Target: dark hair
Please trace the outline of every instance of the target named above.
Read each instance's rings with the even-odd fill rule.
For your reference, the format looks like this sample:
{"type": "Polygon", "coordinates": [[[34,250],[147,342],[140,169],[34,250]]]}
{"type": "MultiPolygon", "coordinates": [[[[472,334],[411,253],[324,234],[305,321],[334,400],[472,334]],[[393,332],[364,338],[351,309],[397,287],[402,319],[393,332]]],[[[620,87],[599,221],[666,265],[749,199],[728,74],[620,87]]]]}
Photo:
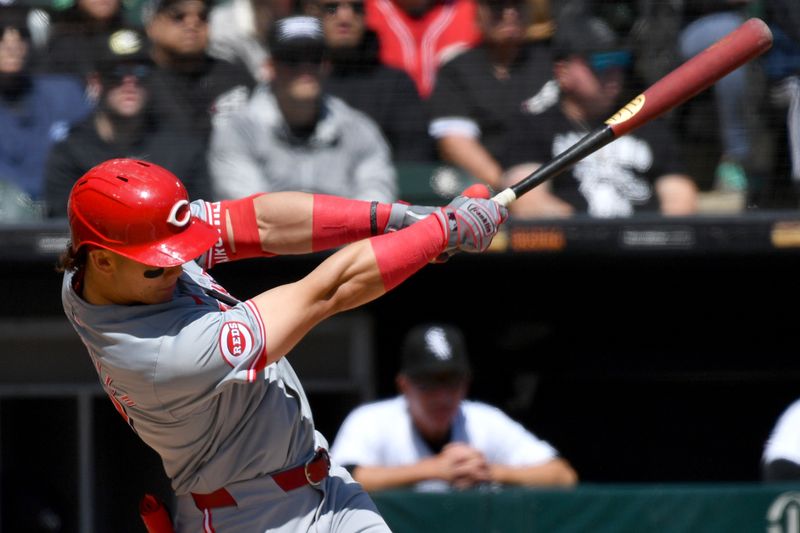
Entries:
{"type": "Polygon", "coordinates": [[[56,271],[61,272],[76,271],[82,269],[86,263],[88,255],[88,246],[81,246],[77,251],[73,251],[72,242],[68,241],[65,249],[59,256],[56,266],[56,271]]]}

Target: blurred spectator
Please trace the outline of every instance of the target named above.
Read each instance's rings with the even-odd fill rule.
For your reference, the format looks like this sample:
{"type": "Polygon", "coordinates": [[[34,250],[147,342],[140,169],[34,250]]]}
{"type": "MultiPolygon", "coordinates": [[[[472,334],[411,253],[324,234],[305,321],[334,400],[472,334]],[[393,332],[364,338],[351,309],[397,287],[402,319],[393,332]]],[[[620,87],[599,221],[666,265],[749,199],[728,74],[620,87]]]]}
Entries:
{"type": "Polygon", "coordinates": [[[147,34],[152,43],[152,56],[156,66],[150,80],[151,104],[158,120],[163,121],[166,128],[178,132],[191,132],[208,143],[213,122],[221,120],[235,109],[244,106],[256,81],[243,65],[213,58],[205,52],[208,41],[208,2],[201,0],[150,0],[142,9],[147,34]]]}
{"type": "Polygon", "coordinates": [[[91,110],[91,105],[86,98],[81,83],[72,77],[32,73],[28,65],[30,44],[28,27],[26,23],[28,8],[21,6],[0,6],[0,181],[8,181],[23,192],[33,202],[41,202],[43,193],[43,176],[45,161],[53,143],[63,139],[71,124],[84,118],[91,110]]]}
{"type": "Polygon", "coordinates": [[[800,184],[800,4],[794,0],[764,0],[765,20],[769,23],[773,36],[773,45],[763,58],[764,69],[769,85],[774,122],[772,130],[775,135],[777,159],[774,171],[773,198],[779,195],[787,198],[778,205],[786,207],[798,207],[798,191],[800,184]],[[784,178],[789,178],[789,186],[779,187],[784,178]]]}
{"type": "Polygon", "coordinates": [[[87,76],[94,66],[94,54],[103,48],[103,43],[110,34],[124,26],[121,0],[77,0],[69,7],[61,11],[55,11],[47,44],[47,51],[41,63],[41,69],[48,72],[74,75],[82,81],[87,79],[87,76]]]}
{"type": "Polygon", "coordinates": [[[242,62],[257,80],[265,80],[264,64],[268,53],[266,46],[267,38],[266,33],[274,20],[291,15],[294,7],[294,0],[227,0],[213,6],[210,13],[209,40],[208,52],[212,56],[232,62],[242,62]]]}
{"type": "Polygon", "coordinates": [[[346,417],[332,445],[331,452],[333,460],[348,469],[365,490],[372,491],[408,486],[421,490],[462,489],[485,484],[510,485],[575,485],[578,477],[569,463],[548,443],[538,438],[497,408],[481,402],[466,400],[471,373],[465,341],[460,330],[448,324],[422,324],[408,331],[402,347],[402,367],[396,379],[400,396],[359,406],[346,417]]]}
{"type": "Polygon", "coordinates": [[[442,159],[462,169],[479,181],[499,189],[501,185],[503,151],[509,144],[508,134],[514,117],[520,113],[523,107],[532,107],[539,111],[556,104],[558,97],[558,88],[552,77],[552,66],[549,41],[528,42],[525,35],[529,9],[528,0],[478,0],[478,19],[483,38],[481,45],[463,53],[441,67],[430,101],[431,115],[430,133],[435,138],[442,159]]]}
{"type": "Polygon", "coordinates": [[[683,25],[683,8],[682,1],[647,0],[640,0],[630,32],[631,45],[634,52],[634,60],[633,71],[641,81],[644,88],[648,87],[679,66],[683,61],[679,52],[678,37],[683,25]]]}
{"type": "Polygon", "coordinates": [[[280,19],[270,33],[270,83],[260,85],[248,105],[214,128],[209,156],[212,184],[215,198],[237,198],[260,192],[295,190],[339,195],[356,199],[392,202],[397,196],[396,174],[391,161],[391,153],[376,123],[366,115],[352,108],[338,98],[325,94],[322,88],[325,46],[320,21],[314,17],[297,16],[280,19]]]}
{"type": "MultiPolygon", "coordinates": [[[[697,188],[692,178],[686,174],[671,132],[663,121],[655,119],[578,162],[573,168],[533,189],[512,204],[511,213],[518,218],[570,216],[575,213],[586,213],[598,217],[623,217],[642,211],[653,211],[668,215],[687,215],[697,211],[697,188]]],[[[578,18],[560,22],[553,42],[554,74],[560,88],[560,103],[539,114],[522,115],[510,138],[514,142],[509,152],[508,167],[506,184],[513,183],[567,149],[591,131],[598,127],[625,103],[619,101],[630,60],[630,52],[622,47],[613,31],[599,18],[578,18]],[[534,164],[519,164],[526,161],[534,164]]]]}
{"type": "MultiPolygon", "coordinates": [[[[724,191],[746,191],[748,187],[748,166],[753,155],[751,134],[746,115],[747,106],[753,104],[749,100],[747,88],[748,82],[747,65],[735,70],[715,83],[712,88],[718,124],[714,125],[720,137],[722,154],[715,172],[713,189],[724,191]]],[[[680,51],[683,61],[693,57],[740,26],[745,20],[744,9],[752,0],[684,0],[683,26],[678,37],[680,51]]]]}
{"type": "Polygon", "coordinates": [[[11,181],[0,179],[0,223],[4,224],[15,223],[40,221],[44,215],[44,209],[41,202],[35,202],[21,189],[11,181]]]}
{"type": "Polygon", "coordinates": [[[762,458],[762,479],[767,482],[800,481],[800,398],[788,406],[778,419],[766,443],[762,458]]]}
{"type": "Polygon", "coordinates": [[[378,58],[378,36],[364,25],[364,0],[319,0],[308,4],[307,11],[321,18],[331,69],[330,73],[326,76],[324,85],[327,92],[342,99],[351,106],[369,115],[380,127],[391,147],[393,160],[404,162],[434,162],[436,158],[432,140],[427,134],[427,112],[412,80],[405,71],[383,65],[378,58]]]}
{"type": "Polygon", "coordinates": [[[551,0],[526,0],[528,10],[530,15],[528,19],[525,34],[527,39],[535,41],[550,39],[555,31],[555,21],[551,4],[551,0]]]}
{"type": "Polygon", "coordinates": [[[380,46],[380,60],[388,66],[405,70],[414,81],[421,96],[426,99],[432,91],[440,65],[479,42],[480,34],[476,19],[476,5],[474,0],[366,0],[366,25],[377,33],[380,46]]]}
{"type": "Polygon", "coordinates": [[[72,128],[64,140],[54,145],[47,162],[45,172],[46,208],[49,217],[66,217],[69,193],[75,181],[93,167],[106,160],[118,157],[132,157],[156,163],[181,176],[191,198],[208,198],[210,190],[204,146],[197,138],[165,130],[148,111],[146,81],[152,70],[152,64],[144,35],[132,29],[123,29],[112,34],[99,52],[97,64],[88,82],[99,96],[97,107],[92,115],[72,128]]]}

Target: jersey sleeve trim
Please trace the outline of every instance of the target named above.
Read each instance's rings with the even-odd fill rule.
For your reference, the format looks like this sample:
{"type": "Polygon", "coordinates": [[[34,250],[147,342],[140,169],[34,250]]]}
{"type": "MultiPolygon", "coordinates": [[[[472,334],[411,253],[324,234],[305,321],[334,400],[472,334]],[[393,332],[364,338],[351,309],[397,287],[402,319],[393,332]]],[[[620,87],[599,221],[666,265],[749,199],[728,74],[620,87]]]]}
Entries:
{"type": "MultiPolygon", "coordinates": [[[[214,264],[213,257],[214,257],[213,250],[219,246],[221,239],[221,235],[219,240],[204,256],[201,265],[206,270],[210,269],[214,264]]],[[[219,229],[219,225],[214,220],[214,214],[212,208],[212,204],[204,200],[203,205],[205,212],[205,220],[219,229]]]]}
{"type": "Polygon", "coordinates": [[[257,374],[266,367],[267,358],[265,325],[261,316],[255,304],[251,299],[244,302],[244,303],[255,319],[258,327],[259,338],[260,338],[262,345],[261,350],[257,357],[254,358],[247,372],[247,382],[253,382],[257,379],[257,374]]]}

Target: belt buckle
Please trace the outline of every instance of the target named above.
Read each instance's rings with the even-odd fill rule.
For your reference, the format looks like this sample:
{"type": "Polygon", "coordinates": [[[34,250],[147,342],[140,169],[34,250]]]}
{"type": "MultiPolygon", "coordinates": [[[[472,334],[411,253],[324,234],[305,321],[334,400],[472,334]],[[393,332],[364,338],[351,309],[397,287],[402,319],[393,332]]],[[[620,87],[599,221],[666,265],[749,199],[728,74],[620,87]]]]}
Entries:
{"type": "Polygon", "coordinates": [[[305,477],[307,481],[310,485],[315,487],[320,485],[325,476],[323,476],[317,481],[313,480],[309,471],[309,466],[316,461],[321,457],[324,457],[326,464],[326,473],[330,466],[330,460],[327,451],[323,448],[318,448],[314,456],[307,461],[304,466],[304,471],[305,477]]]}

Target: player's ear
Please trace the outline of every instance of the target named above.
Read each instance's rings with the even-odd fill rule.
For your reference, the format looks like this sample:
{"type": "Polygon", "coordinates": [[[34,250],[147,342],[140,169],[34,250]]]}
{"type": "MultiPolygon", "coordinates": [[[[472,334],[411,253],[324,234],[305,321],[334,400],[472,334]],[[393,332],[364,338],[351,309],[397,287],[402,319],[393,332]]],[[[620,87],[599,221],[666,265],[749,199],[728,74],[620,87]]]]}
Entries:
{"type": "Polygon", "coordinates": [[[109,273],[114,269],[115,262],[111,252],[101,248],[97,248],[90,251],[88,255],[88,261],[95,270],[105,273],[109,273]]]}

